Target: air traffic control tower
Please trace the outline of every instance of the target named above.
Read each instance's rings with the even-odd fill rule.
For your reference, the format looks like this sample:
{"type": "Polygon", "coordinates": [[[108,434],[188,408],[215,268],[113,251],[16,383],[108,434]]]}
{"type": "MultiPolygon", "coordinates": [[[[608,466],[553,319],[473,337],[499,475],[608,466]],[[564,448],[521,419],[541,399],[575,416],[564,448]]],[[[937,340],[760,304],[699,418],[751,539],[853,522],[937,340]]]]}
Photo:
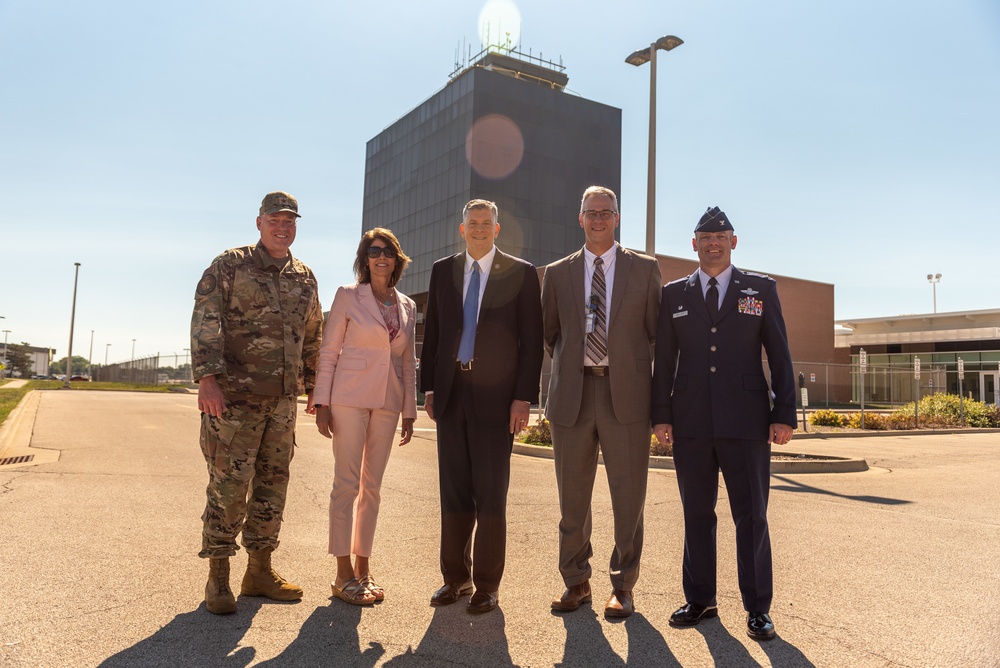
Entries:
{"type": "Polygon", "coordinates": [[[585,240],[577,218],[582,190],[593,184],[608,186],[620,194],[621,168],[621,110],[564,91],[568,80],[564,66],[505,47],[491,47],[457,65],[446,86],[367,142],[362,231],[380,226],[392,229],[413,261],[398,287],[416,300],[422,313],[433,261],[465,249],[458,231],[463,204],[474,197],[494,200],[500,209],[498,248],[541,267],[581,248],[585,240]]]}

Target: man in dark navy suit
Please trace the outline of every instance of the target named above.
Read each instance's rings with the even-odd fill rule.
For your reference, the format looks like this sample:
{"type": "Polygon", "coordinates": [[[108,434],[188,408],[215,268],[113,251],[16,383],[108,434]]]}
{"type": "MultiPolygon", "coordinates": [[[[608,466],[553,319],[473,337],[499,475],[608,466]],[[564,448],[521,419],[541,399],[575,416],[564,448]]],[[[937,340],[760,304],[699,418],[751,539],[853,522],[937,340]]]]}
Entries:
{"type": "Polygon", "coordinates": [[[685,523],[683,581],[686,603],[670,617],[672,626],[691,626],[703,619],[717,616],[716,581],[716,513],[719,470],[723,475],[736,528],[739,585],[747,618],[747,633],[752,639],[765,640],[775,637],[774,626],[769,614],[772,597],[771,549],[766,515],[769,490],[770,445],[788,443],[797,424],[792,363],[775,283],[769,276],[741,271],[731,265],[731,253],[738,243],[726,214],[713,206],[701,217],[691,243],[699,258],[699,269],[689,276],[667,284],[662,290],[653,380],[651,417],[659,443],[672,445],[685,523]],[[761,348],[766,354],[771,379],[770,388],[763,371],[761,348]]]}
{"type": "Polygon", "coordinates": [[[465,205],[460,229],[467,250],[434,263],[427,296],[420,370],[427,415],[437,422],[442,529],[440,558],[444,585],[430,598],[433,606],[449,605],[476,589],[466,609],[473,613],[489,612],[497,607],[499,586],[505,562],[507,496],[513,436],[527,425],[531,403],[537,399],[543,354],[540,286],[536,269],[531,264],[502,252],[493,244],[500,230],[496,204],[476,198],[465,205]]]}

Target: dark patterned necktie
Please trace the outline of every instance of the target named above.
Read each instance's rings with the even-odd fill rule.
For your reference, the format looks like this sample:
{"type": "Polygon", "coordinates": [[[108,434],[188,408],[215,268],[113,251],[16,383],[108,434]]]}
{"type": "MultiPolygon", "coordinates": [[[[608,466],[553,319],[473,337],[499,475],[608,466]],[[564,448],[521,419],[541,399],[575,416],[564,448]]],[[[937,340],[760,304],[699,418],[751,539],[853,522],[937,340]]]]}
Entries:
{"type": "Polygon", "coordinates": [[[713,277],[709,279],[709,287],[706,294],[706,301],[711,320],[714,324],[717,321],[719,313],[719,298],[718,283],[717,278],[713,277]]]}
{"type": "Polygon", "coordinates": [[[606,291],[606,283],[602,258],[598,257],[594,263],[594,274],[592,280],[592,305],[594,309],[594,330],[588,334],[587,341],[587,355],[595,364],[599,364],[607,355],[606,291]]]}

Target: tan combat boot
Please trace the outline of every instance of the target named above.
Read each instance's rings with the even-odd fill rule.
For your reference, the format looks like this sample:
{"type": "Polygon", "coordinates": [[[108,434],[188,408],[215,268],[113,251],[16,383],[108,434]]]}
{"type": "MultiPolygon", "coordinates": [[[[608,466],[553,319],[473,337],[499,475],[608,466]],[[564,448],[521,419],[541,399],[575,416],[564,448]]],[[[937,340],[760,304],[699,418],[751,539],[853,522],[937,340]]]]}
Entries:
{"type": "Polygon", "coordinates": [[[209,578],[206,586],[205,597],[206,609],[215,614],[228,614],[236,612],[236,601],[229,584],[230,569],[228,557],[209,559],[210,569],[209,578]]]}
{"type": "Polygon", "coordinates": [[[301,588],[286,581],[271,567],[271,550],[260,550],[258,551],[248,551],[248,567],[243,579],[241,587],[241,594],[249,596],[264,596],[273,600],[286,601],[300,600],[304,594],[301,588]]]}

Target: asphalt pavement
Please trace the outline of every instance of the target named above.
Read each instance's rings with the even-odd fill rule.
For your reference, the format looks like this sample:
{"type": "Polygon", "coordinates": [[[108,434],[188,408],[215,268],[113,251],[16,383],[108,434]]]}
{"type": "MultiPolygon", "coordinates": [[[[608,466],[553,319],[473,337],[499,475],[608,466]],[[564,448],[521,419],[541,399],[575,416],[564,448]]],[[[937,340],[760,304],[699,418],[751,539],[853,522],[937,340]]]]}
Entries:
{"type": "MultiPolygon", "coordinates": [[[[594,497],[594,604],[566,614],[551,613],[548,602],[564,589],[556,567],[559,512],[552,460],[515,454],[512,460],[506,569],[497,612],[471,617],[462,604],[431,609],[428,598],[441,583],[438,565],[439,513],[434,425],[421,415],[413,443],[395,449],[386,472],[372,571],[387,591],[385,603],[364,609],[330,597],[335,561],[326,553],[329,491],[332,471],[331,443],[318,434],[309,415],[301,414],[281,546],[273,558],[279,571],[307,592],[297,604],[240,596],[236,615],[212,616],[202,604],[208,563],[198,558],[206,472],[198,444],[199,416],[194,395],[60,390],[33,393],[35,406],[22,412],[18,429],[6,429],[7,451],[39,453],[31,463],[0,467],[0,667],[252,666],[890,666],[1000,666],[1000,436],[994,433],[795,440],[786,451],[864,458],[870,469],[860,473],[772,474],[770,521],[775,563],[774,640],[762,644],[748,639],[736,581],[735,546],[724,486],[720,487],[718,555],[720,617],[688,629],[673,629],[667,619],[683,601],[681,582],[682,521],[674,471],[653,468],[649,475],[643,567],[635,592],[637,612],[625,621],[606,621],[601,608],[611,589],[606,573],[612,543],[611,510],[606,479],[599,471],[594,497]]],[[[235,590],[247,559],[242,550],[233,563],[235,590]]]]}

